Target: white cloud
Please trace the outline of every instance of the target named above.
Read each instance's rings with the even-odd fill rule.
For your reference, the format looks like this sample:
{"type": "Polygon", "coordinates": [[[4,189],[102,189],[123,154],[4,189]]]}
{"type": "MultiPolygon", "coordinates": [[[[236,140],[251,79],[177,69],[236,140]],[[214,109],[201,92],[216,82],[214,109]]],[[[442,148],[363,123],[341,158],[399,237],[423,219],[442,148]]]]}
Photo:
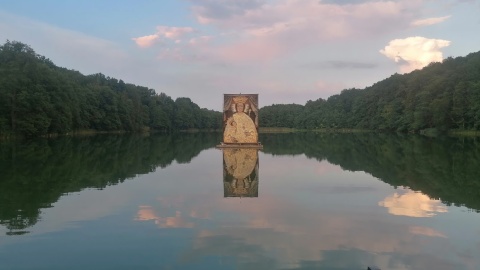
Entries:
{"type": "Polygon", "coordinates": [[[428,18],[426,19],[416,20],[411,23],[412,26],[425,26],[437,24],[445,21],[451,17],[452,16],[444,16],[442,17],[428,18]]]}
{"type": "Polygon", "coordinates": [[[423,68],[432,62],[441,62],[443,59],[443,55],[440,49],[450,45],[450,41],[438,39],[430,39],[423,37],[415,36],[417,37],[410,37],[403,39],[397,39],[390,41],[388,45],[384,49],[380,50],[380,53],[400,64],[400,70],[404,73],[423,68]]]}

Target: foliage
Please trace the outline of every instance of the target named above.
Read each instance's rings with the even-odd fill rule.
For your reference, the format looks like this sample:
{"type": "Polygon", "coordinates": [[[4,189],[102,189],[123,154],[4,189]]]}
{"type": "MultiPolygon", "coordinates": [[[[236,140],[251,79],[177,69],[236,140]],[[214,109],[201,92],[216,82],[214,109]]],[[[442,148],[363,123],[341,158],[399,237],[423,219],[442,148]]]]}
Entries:
{"type": "Polygon", "coordinates": [[[115,130],[134,131],[149,129],[168,131],[191,128],[206,129],[219,129],[221,125],[221,113],[200,108],[189,99],[179,98],[175,101],[163,93],[158,94],[152,89],[123,82],[114,78],[107,77],[101,73],[85,76],[76,71],[58,67],[49,60],[35,53],[33,49],[22,43],[14,41],[8,41],[0,47],[0,136],[18,135],[32,137],[48,134],[63,134],[79,130],[111,131],[115,130]]]}
{"type": "Polygon", "coordinates": [[[442,132],[453,129],[468,130],[480,130],[480,52],[476,52],[465,57],[449,58],[440,63],[433,63],[421,70],[417,70],[405,75],[394,74],[390,77],[364,89],[344,89],[340,94],[331,96],[327,100],[321,99],[307,102],[304,106],[292,104],[265,106],[259,111],[260,123],[262,127],[285,127],[303,129],[338,128],[354,128],[386,131],[409,132],[420,132],[424,130],[435,130],[442,132]]]}

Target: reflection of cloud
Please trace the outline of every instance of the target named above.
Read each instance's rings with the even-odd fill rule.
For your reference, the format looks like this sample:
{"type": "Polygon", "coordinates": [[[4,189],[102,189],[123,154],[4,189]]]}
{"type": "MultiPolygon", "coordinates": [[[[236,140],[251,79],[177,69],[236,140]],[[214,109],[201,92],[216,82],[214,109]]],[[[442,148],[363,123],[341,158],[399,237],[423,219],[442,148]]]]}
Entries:
{"type": "Polygon", "coordinates": [[[442,213],[447,212],[447,207],[441,204],[440,200],[435,200],[431,199],[427,196],[421,193],[417,193],[412,191],[408,191],[408,192],[402,195],[395,193],[391,196],[386,198],[382,201],[377,204],[379,205],[388,208],[388,212],[394,215],[398,215],[414,217],[431,217],[436,215],[436,213],[442,213]]]}
{"type": "Polygon", "coordinates": [[[410,226],[409,229],[410,233],[419,235],[423,235],[432,237],[436,237],[447,238],[444,234],[438,231],[431,228],[426,227],[414,226],[410,226]]]}
{"type": "Polygon", "coordinates": [[[410,37],[403,39],[397,39],[390,41],[388,45],[382,50],[380,50],[380,53],[400,64],[401,72],[408,72],[422,68],[433,62],[441,62],[443,59],[443,55],[440,49],[450,45],[450,41],[438,39],[430,39],[423,37],[416,36],[414,37],[410,37]]]}
{"type": "Polygon", "coordinates": [[[330,163],[325,161],[321,161],[316,165],[315,170],[317,174],[322,175],[329,173],[339,173],[343,171],[340,166],[336,165],[330,163]]]}
{"type": "MultiPolygon", "coordinates": [[[[167,197],[160,199],[162,205],[157,207],[145,206],[140,208],[138,219],[154,220],[158,223],[162,222],[161,228],[170,227],[193,228],[198,231],[190,249],[184,251],[179,260],[185,262],[194,262],[206,257],[217,256],[224,258],[235,258],[242,269],[267,269],[279,267],[262,267],[267,261],[278,266],[288,265],[293,268],[302,266],[302,262],[317,261],[320,265],[335,266],[338,259],[325,262],[326,256],[336,254],[347,257],[352,260],[350,265],[376,265],[383,269],[411,269],[403,265],[425,266],[417,269],[436,269],[428,266],[452,265],[438,256],[431,256],[424,251],[430,248],[429,243],[417,235],[424,235],[444,239],[442,233],[426,227],[413,227],[400,223],[395,223],[364,212],[358,213],[349,210],[344,212],[334,208],[309,206],[293,203],[287,198],[272,197],[267,194],[254,201],[248,200],[236,201],[223,199],[210,196],[167,197]],[[158,213],[164,212],[166,206],[169,212],[177,211],[172,220],[182,219],[190,226],[174,224],[166,225],[158,213]],[[215,212],[215,223],[205,228],[194,218],[202,215],[206,210],[215,212]],[[429,256],[429,261],[417,261],[424,256],[429,256]],[[362,253],[354,258],[349,256],[358,252],[362,253]],[[181,213],[192,213],[186,216],[181,213]]],[[[424,195],[414,193],[413,196],[424,195]]]]}
{"type": "Polygon", "coordinates": [[[187,221],[188,217],[183,217],[181,211],[176,211],[175,216],[169,217],[161,217],[156,214],[151,206],[140,206],[138,211],[135,220],[143,221],[154,220],[156,225],[157,225],[161,228],[194,228],[194,223],[190,221],[187,221]]]}

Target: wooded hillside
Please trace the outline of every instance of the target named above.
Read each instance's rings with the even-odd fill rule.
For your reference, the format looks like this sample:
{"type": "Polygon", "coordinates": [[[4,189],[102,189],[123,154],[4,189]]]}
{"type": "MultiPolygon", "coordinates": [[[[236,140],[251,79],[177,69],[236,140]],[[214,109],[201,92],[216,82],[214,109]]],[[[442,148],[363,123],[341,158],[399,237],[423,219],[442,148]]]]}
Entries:
{"type": "Polygon", "coordinates": [[[275,105],[264,107],[260,110],[260,125],[264,127],[283,127],[312,129],[319,128],[354,128],[376,130],[407,132],[416,132],[428,129],[442,131],[454,129],[475,130],[480,130],[480,51],[464,57],[448,58],[441,63],[433,63],[421,70],[417,70],[405,75],[394,74],[390,77],[364,89],[350,89],[344,90],[339,94],[330,97],[326,100],[322,99],[307,102],[304,106],[295,104],[275,105]]]}
{"type": "Polygon", "coordinates": [[[112,131],[136,131],[150,129],[167,131],[194,128],[205,129],[216,129],[221,127],[221,113],[206,109],[202,109],[188,98],[179,98],[175,100],[163,93],[158,94],[152,89],[146,87],[129,84],[117,79],[108,77],[100,73],[86,76],[77,71],[58,67],[48,59],[35,53],[33,49],[27,45],[16,41],[8,41],[0,47],[0,136],[6,136],[17,135],[29,137],[55,133],[61,134],[81,130],[112,131]]]}
{"type": "MultiPolygon", "coordinates": [[[[174,99],[163,93],[159,94],[152,89],[127,83],[100,73],[86,76],[77,71],[58,67],[48,59],[35,53],[28,45],[14,41],[7,41],[0,49],[0,136],[19,135],[29,137],[55,133],[60,134],[82,130],[111,131],[138,131],[148,129],[167,131],[196,128],[201,129],[218,129],[222,127],[222,113],[201,108],[187,97],[174,99]]],[[[306,129],[331,128],[350,128],[386,131],[408,132],[460,130],[480,130],[480,51],[464,57],[448,58],[441,63],[432,63],[423,69],[402,75],[396,74],[365,89],[347,89],[326,99],[309,100],[305,105],[291,104],[276,104],[260,108],[260,127],[282,127],[306,129]]]]}

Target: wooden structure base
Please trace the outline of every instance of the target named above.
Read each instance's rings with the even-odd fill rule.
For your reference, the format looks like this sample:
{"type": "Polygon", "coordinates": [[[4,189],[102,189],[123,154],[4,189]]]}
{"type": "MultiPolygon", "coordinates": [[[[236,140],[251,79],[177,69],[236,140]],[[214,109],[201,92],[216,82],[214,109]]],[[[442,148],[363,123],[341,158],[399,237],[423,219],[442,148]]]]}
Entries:
{"type": "Polygon", "coordinates": [[[259,149],[263,149],[263,145],[259,143],[222,143],[216,146],[217,149],[223,149],[230,148],[228,149],[235,148],[242,148],[259,149]]]}

